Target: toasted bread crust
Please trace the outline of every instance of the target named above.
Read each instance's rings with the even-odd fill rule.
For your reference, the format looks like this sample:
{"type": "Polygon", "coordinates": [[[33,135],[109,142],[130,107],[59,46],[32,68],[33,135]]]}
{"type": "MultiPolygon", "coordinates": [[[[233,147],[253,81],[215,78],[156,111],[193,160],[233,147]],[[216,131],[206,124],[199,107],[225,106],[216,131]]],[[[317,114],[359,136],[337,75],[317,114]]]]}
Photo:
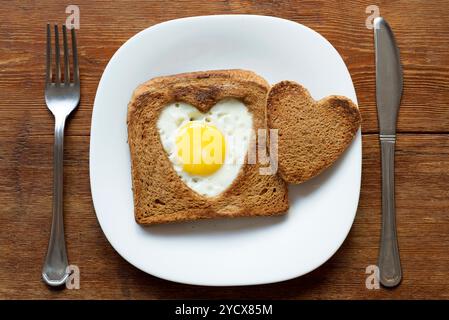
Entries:
{"type": "Polygon", "coordinates": [[[315,101],[304,87],[292,81],[282,81],[271,88],[267,102],[268,126],[275,129],[279,129],[279,174],[287,183],[299,184],[315,176],[335,162],[351,142],[361,123],[361,117],[357,106],[349,98],[334,95],[315,101]]]}
{"type": "Polygon", "coordinates": [[[177,175],[162,146],[156,124],[160,113],[167,104],[174,102],[184,102],[192,105],[202,112],[206,112],[220,100],[230,97],[240,99],[253,115],[253,125],[255,129],[266,128],[266,99],[270,86],[264,79],[249,71],[239,70],[224,70],[187,73],[171,76],[155,78],[139,86],[134,92],[128,107],[128,140],[131,157],[135,220],[141,224],[151,224],[218,217],[228,217],[283,214],[288,208],[287,186],[278,175],[265,176],[259,174],[259,165],[244,164],[239,174],[228,189],[216,197],[209,198],[201,196],[190,189],[177,175]]]}

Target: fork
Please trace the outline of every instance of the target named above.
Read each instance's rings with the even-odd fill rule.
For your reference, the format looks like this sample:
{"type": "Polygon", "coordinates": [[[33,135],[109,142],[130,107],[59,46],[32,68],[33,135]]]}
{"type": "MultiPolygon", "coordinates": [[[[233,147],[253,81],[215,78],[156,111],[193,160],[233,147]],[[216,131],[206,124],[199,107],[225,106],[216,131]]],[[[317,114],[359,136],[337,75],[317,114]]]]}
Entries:
{"type": "Polygon", "coordinates": [[[43,279],[49,286],[58,286],[65,283],[69,275],[67,254],[64,234],[63,215],[63,155],[64,129],[66,120],[70,113],[76,108],[79,103],[80,97],[80,86],[79,71],[75,33],[75,28],[71,29],[72,50],[73,62],[73,79],[71,82],[69,59],[69,50],[68,46],[66,26],[62,26],[63,38],[64,62],[64,77],[62,81],[61,74],[60,52],[58,26],[54,25],[55,47],[55,53],[54,57],[55,63],[55,73],[53,78],[52,62],[51,26],[47,23],[46,69],[45,100],[48,108],[55,118],[54,147],[54,154],[53,195],[53,204],[52,209],[53,213],[50,238],[47,253],[42,272],[43,279]]]}

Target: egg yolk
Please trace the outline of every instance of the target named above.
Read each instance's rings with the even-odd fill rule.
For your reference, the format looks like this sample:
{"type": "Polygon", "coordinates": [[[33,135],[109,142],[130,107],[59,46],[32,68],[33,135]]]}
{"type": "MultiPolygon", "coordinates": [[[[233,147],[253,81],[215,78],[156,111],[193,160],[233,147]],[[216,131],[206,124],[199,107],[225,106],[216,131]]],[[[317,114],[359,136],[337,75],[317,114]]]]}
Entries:
{"type": "Polygon", "coordinates": [[[189,174],[202,176],[209,175],[217,171],[223,165],[225,157],[225,139],[222,133],[214,126],[205,122],[197,121],[190,121],[181,127],[178,131],[176,139],[177,154],[183,165],[183,170],[189,174]]]}

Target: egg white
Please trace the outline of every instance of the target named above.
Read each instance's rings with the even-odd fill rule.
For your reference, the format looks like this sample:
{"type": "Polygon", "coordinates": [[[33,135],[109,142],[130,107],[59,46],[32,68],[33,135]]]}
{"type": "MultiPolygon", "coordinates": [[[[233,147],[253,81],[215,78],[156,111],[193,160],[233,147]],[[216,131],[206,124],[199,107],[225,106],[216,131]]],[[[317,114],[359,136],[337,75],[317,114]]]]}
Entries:
{"type": "Polygon", "coordinates": [[[241,101],[233,98],[227,98],[219,102],[206,113],[202,113],[195,107],[183,102],[177,102],[167,105],[162,111],[158,120],[157,125],[162,145],[168,156],[175,170],[182,180],[188,186],[194,191],[201,195],[208,197],[217,196],[228,188],[236,178],[245,160],[252,131],[253,125],[253,120],[252,115],[241,101]],[[176,136],[180,127],[190,121],[195,121],[206,122],[216,127],[224,135],[226,147],[224,164],[215,172],[205,176],[189,174],[183,170],[183,166],[176,153],[176,136]]]}

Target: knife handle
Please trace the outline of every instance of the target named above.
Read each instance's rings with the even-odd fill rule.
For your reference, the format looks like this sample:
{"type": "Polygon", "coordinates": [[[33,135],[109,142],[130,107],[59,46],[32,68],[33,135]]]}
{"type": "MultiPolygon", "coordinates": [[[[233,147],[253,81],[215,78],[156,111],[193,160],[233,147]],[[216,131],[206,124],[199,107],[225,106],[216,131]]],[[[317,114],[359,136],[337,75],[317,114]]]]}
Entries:
{"type": "Polygon", "coordinates": [[[397,237],[395,211],[394,184],[394,163],[395,139],[394,135],[380,136],[381,149],[382,171],[382,225],[380,251],[378,260],[380,281],[385,287],[392,287],[396,286],[400,283],[402,276],[397,237]]]}

